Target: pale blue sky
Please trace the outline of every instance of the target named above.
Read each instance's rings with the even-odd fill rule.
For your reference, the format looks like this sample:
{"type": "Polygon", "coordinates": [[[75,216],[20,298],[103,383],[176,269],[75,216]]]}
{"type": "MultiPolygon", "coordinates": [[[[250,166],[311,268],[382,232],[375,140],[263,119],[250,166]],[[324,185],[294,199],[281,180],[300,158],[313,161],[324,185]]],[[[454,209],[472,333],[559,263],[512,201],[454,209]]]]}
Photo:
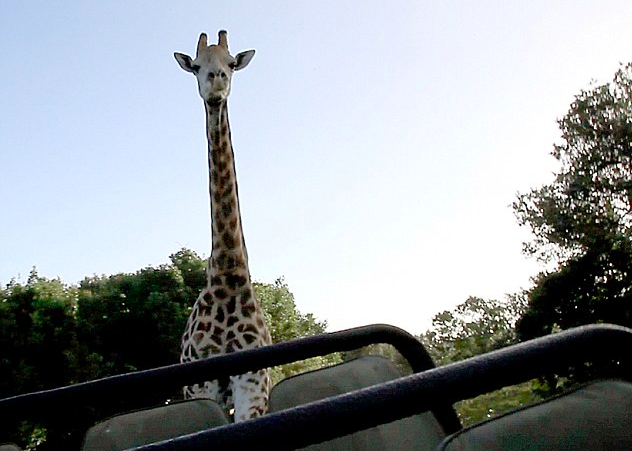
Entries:
{"type": "Polygon", "coordinates": [[[193,77],[180,69],[172,55],[174,51],[193,54],[199,33],[228,29],[231,51],[258,50],[248,69],[236,74],[229,103],[245,233],[253,278],[267,283],[284,274],[300,309],[327,320],[331,330],[383,321],[419,334],[434,314],[464,301],[470,295],[496,299],[527,286],[540,267],[521,255],[521,243],[528,235],[517,224],[509,207],[516,193],[548,181],[555,166],[549,152],[559,136],[555,120],[565,114],[573,97],[593,79],[608,82],[620,63],[632,60],[632,3],[624,1],[338,1],[58,1],[0,2],[0,214],[0,284],[19,276],[24,280],[34,264],[42,275],[74,283],[88,275],[131,271],[167,262],[168,255],[185,246],[207,256],[210,250],[204,111],[193,77]]]}

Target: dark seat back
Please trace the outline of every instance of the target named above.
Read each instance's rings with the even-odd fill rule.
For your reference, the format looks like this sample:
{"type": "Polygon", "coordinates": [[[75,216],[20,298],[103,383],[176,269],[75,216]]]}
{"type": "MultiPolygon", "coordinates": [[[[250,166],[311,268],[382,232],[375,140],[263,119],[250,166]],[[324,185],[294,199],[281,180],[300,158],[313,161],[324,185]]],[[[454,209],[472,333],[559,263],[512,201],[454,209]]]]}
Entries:
{"type": "Polygon", "coordinates": [[[0,444],[0,451],[22,451],[22,449],[16,445],[12,443],[2,443],[4,444],[0,444]]]}
{"type": "Polygon", "coordinates": [[[536,404],[469,427],[452,435],[441,444],[439,451],[507,451],[511,450],[530,451],[569,451],[590,450],[617,451],[632,450],[632,384],[621,380],[606,380],[592,383],[583,387],[536,404]]]}
{"type": "Polygon", "coordinates": [[[229,423],[226,413],[214,402],[208,399],[195,399],[187,401],[136,411],[115,416],[101,422],[90,428],[86,433],[82,447],[82,451],[118,451],[201,431],[229,423]]]}
{"type": "MultiPolygon", "coordinates": [[[[375,356],[367,356],[337,365],[297,375],[282,381],[273,388],[270,397],[270,412],[278,411],[314,401],[364,388],[401,377],[401,372],[387,359],[375,356]]],[[[335,450],[356,451],[382,450],[387,451],[433,450],[446,436],[441,426],[432,413],[428,412],[338,438],[327,442],[310,446],[304,449],[312,451],[331,451],[335,450]]]]}

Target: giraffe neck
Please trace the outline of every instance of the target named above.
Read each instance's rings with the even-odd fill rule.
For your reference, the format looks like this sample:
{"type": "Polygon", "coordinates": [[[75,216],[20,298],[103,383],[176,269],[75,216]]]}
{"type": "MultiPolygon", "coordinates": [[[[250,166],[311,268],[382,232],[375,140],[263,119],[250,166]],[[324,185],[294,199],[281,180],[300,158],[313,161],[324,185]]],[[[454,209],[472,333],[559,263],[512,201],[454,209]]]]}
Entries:
{"type": "Polygon", "coordinates": [[[242,272],[249,279],[248,261],[241,221],[235,165],[226,101],[211,105],[205,102],[207,125],[209,176],[211,203],[212,235],[212,250],[208,268],[208,280],[210,285],[213,276],[229,273],[242,272]]]}

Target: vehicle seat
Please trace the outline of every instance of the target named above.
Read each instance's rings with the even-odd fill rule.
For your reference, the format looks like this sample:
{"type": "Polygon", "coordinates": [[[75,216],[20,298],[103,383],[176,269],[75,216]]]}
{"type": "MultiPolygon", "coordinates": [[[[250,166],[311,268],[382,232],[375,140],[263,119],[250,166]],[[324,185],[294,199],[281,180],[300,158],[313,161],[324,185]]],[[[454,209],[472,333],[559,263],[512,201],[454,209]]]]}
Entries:
{"type": "Polygon", "coordinates": [[[21,448],[16,445],[12,443],[4,443],[0,444],[0,451],[22,451],[22,448],[21,448]]]}
{"type": "Polygon", "coordinates": [[[86,451],[118,451],[201,431],[230,423],[227,416],[220,406],[210,399],[194,399],[172,404],[136,411],[115,416],[96,424],[87,431],[81,450],[86,451]]]}
{"type": "MultiPolygon", "coordinates": [[[[386,358],[375,356],[366,356],[348,362],[301,374],[285,379],[273,387],[270,396],[270,411],[275,412],[325,398],[343,394],[402,377],[401,372],[386,358]]],[[[390,451],[434,450],[447,435],[433,414],[429,412],[372,428],[326,442],[303,448],[312,451],[330,451],[334,450],[355,451],[373,450],[390,451]]]]}
{"type": "Polygon", "coordinates": [[[469,427],[448,437],[439,447],[439,451],[482,451],[509,450],[532,451],[560,451],[593,450],[615,451],[632,450],[632,384],[621,380],[609,380],[595,382],[536,404],[509,413],[469,427]]]}

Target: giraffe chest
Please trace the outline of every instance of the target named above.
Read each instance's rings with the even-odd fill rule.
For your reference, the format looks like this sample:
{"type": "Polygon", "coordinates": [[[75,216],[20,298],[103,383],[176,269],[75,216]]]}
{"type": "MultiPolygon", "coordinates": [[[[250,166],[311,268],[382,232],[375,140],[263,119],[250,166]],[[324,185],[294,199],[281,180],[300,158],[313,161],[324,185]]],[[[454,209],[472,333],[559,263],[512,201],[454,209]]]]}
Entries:
{"type": "Polygon", "coordinates": [[[238,350],[247,349],[262,345],[269,344],[269,335],[263,317],[250,286],[235,290],[224,285],[216,287],[211,286],[204,291],[196,303],[190,318],[189,331],[190,343],[200,358],[212,354],[233,352],[238,350]],[[219,296],[215,293],[219,292],[219,296]]]}

